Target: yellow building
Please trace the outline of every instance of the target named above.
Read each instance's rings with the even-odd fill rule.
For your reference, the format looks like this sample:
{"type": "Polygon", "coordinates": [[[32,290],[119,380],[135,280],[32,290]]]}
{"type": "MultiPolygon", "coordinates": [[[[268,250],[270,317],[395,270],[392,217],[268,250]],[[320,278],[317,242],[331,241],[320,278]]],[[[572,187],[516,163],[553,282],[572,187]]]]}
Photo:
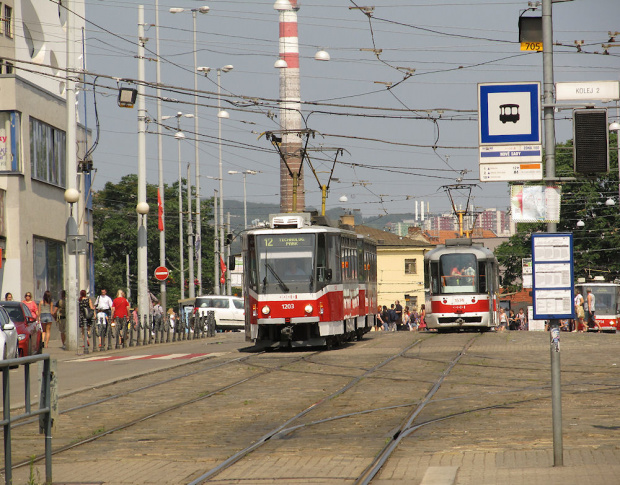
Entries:
{"type": "Polygon", "coordinates": [[[397,299],[403,307],[407,306],[411,309],[419,309],[424,302],[424,253],[436,247],[420,234],[411,235],[407,237],[362,225],[357,225],[354,230],[359,234],[367,235],[377,241],[377,273],[378,301],[380,305],[385,305],[389,308],[397,299]]]}

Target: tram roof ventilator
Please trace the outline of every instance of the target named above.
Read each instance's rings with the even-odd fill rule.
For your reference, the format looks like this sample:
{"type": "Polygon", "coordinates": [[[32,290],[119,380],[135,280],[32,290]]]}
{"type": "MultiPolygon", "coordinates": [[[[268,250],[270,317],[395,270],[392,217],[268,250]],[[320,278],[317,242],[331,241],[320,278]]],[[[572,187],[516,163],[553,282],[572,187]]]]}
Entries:
{"type": "Polygon", "coordinates": [[[270,214],[270,226],[274,229],[290,229],[307,227],[311,226],[311,219],[309,213],[291,213],[287,214],[270,214]]]}

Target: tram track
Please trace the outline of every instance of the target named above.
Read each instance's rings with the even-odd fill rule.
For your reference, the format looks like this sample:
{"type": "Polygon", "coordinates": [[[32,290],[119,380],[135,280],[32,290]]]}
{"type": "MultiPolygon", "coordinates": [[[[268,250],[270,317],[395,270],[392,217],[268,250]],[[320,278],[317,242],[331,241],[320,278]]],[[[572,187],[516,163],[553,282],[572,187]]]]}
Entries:
{"type": "MultiPolygon", "coordinates": [[[[140,445],[140,456],[160,455],[161,461],[186,463],[186,455],[192,457],[191,473],[168,483],[235,483],[239,480],[249,483],[291,483],[291,477],[313,479],[313,483],[328,483],[333,476],[312,469],[302,461],[292,475],[270,472],[269,463],[292,456],[332,456],[329,450],[336,452],[336,458],[355,463],[339,476],[340,483],[370,483],[394,467],[394,459],[437,446],[444,436],[470,429],[467,423],[481,414],[504,414],[543,405],[548,401],[549,388],[531,375],[512,376],[510,366],[502,365],[495,348],[488,349],[493,335],[447,335],[425,334],[381,335],[333,351],[273,352],[229,359],[166,381],[192,390],[173,402],[162,400],[152,410],[147,401],[158,385],[142,386],[146,403],[140,413],[121,417],[126,421],[53,449],[61,464],[80,456],[105,453],[126,454],[123,444],[137,439],[140,445]],[[171,429],[178,429],[178,435],[169,443],[171,429]],[[490,372],[502,375],[501,379],[489,379],[490,372]],[[161,442],[166,439],[166,450],[162,455],[161,442]],[[364,349],[361,357],[356,349],[364,349]],[[193,429],[183,430],[183,424],[193,429]],[[218,369],[222,372],[204,372],[218,369]]],[[[619,388],[613,380],[597,379],[586,381],[578,369],[567,386],[574,388],[566,394],[611,394],[619,388]]],[[[104,399],[90,399],[88,407],[76,406],[70,411],[80,416],[88,410],[90,417],[112,401],[112,395],[104,399]]],[[[129,395],[141,396],[137,389],[132,392],[115,393],[121,407],[129,395]]],[[[528,373],[541,372],[536,361],[528,373]]],[[[32,463],[30,459],[16,464],[14,468],[32,463]]]]}
{"type": "MultiPolygon", "coordinates": [[[[127,429],[147,420],[155,418],[212,397],[268,373],[275,371],[279,367],[305,359],[307,356],[303,355],[274,368],[263,368],[262,372],[220,387],[198,397],[185,400],[144,415],[132,420],[85,438],[78,439],[67,445],[54,448],[51,455],[56,455],[92,442],[114,433],[127,429]]],[[[66,415],[108,403],[112,401],[190,377],[209,372],[227,365],[243,363],[255,357],[265,354],[264,350],[250,355],[226,360],[194,371],[188,372],[146,385],[110,395],[104,398],[94,400],[62,410],[58,415],[66,415]]],[[[45,459],[45,454],[40,454],[13,463],[13,470],[38,462],[45,459]]],[[[64,398],[70,397],[94,390],[102,390],[119,384],[119,381],[94,387],[88,391],[80,391],[71,393],[64,398]]],[[[16,428],[37,422],[38,418],[17,422],[12,428],[16,428]]],[[[134,381],[143,376],[139,375],[123,379],[122,383],[134,381]]],[[[4,467],[0,469],[1,474],[5,471],[4,467]]],[[[158,372],[165,372],[165,369],[158,372]]]]}

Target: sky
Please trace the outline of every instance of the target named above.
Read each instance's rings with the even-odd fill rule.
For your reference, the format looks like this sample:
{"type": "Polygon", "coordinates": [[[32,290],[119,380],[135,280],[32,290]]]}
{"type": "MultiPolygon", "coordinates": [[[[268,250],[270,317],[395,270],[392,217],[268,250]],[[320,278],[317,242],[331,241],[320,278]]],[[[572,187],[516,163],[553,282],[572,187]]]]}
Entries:
{"type": "MultiPolygon", "coordinates": [[[[471,184],[475,209],[510,207],[507,182],[480,182],[478,158],[478,83],[543,81],[542,53],[520,51],[518,40],[518,16],[540,15],[542,10],[522,12],[529,7],[527,1],[439,0],[378,0],[366,4],[342,0],[305,0],[298,12],[302,113],[307,127],[317,133],[310,141],[312,163],[322,184],[327,184],[337,147],[343,150],[335,166],[326,208],[343,207],[378,220],[387,214],[414,213],[415,201],[424,202],[433,213],[449,211],[450,201],[443,187],[458,182],[471,184]],[[314,53],[323,48],[332,57],[329,62],[314,61],[314,53]],[[375,7],[370,17],[356,7],[375,7]]],[[[227,171],[255,170],[259,173],[246,177],[247,202],[279,202],[279,156],[261,133],[278,129],[279,70],[273,67],[278,57],[278,14],[271,1],[214,0],[210,2],[159,0],[161,82],[171,88],[163,90],[162,116],[194,112],[193,97],[194,75],[192,13],[169,14],[170,7],[196,8],[208,4],[209,14],[197,14],[197,65],[212,67],[210,75],[198,78],[201,195],[209,198],[218,187],[219,157],[216,68],[231,64],[235,69],[221,75],[221,103],[231,116],[221,122],[224,199],[243,201],[243,177],[227,171]]],[[[154,83],[156,50],[155,1],[86,0],[86,68],[91,82],[98,73],[95,97],[91,84],[79,100],[89,128],[95,128],[95,98],[101,137],[94,153],[94,190],[137,170],[137,111],[116,106],[117,87],[132,85],[104,77],[136,79],[138,5],[144,4],[147,42],[146,80],[154,83]]],[[[553,4],[554,82],[620,80],[620,40],[603,55],[610,33],[620,30],[620,3],[616,0],[578,0],[553,4]],[[579,53],[575,41],[583,42],[579,53]]],[[[157,117],[154,88],[148,87],[147,182],[158,184],[157,117]]],[[[163,154],[164,182],[171,185],[179,178],[175,118],[164,122],[163,154]]],[[[192,119],[180,118],[186,138],[181,144],[182,171],[185,178],[188,164],[194,181],[194,125],[192,119]]],[[[556,140],[561,143],[573,137],[570,110],[556,112],[556,140]]],[[[306,165],[306,205],[320,208],[320,186],[306,165]]],[[[602,104],[610,109],[610,122],[618,118],[615,104],[602,104]]]]}

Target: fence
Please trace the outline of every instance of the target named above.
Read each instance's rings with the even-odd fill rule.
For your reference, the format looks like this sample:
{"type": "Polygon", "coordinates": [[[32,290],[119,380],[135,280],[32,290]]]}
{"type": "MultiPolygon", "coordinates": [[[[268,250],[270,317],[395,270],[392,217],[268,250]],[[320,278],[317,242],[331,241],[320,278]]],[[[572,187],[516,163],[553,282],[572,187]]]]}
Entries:
{"type": "Polygon", "coordinates": [[[206,316],[192,316],[185,322],[178,318],[173,327],[165,316],[152,316],[144,315],[138,316],[137,321],[125,318],[116,318],[110,322],[105,319],[99,319],[89,327],[90,336],[83,332],[82,336],[85,353],[103,351],[128,347],[197,339],[214,336],[216,323],[214,311],[208,311],[206,316]]]}
{"type": "Polygon", "coordinates": [[[49,354],[45,354],[0,361],[0,368],[2,372],[3,392],[3,416],[2,423],[4,435],[4,463],[5,485],[12,485],[11,426],[15,422],[38,416],[40,420],[40,428],[45,436],[45,465],[46,483],[52,484],[52,410],[51,387],[52,377],[51,362],[49,354]],[[11,417],[10,392],[10,369],[15,367],[22,367],[24,371],[24,413],[11,417]],[[31,386],[30,365],[41,360],[43,364],[41,391],[38,409],[32,409],[30,391],[31,386]]]}

